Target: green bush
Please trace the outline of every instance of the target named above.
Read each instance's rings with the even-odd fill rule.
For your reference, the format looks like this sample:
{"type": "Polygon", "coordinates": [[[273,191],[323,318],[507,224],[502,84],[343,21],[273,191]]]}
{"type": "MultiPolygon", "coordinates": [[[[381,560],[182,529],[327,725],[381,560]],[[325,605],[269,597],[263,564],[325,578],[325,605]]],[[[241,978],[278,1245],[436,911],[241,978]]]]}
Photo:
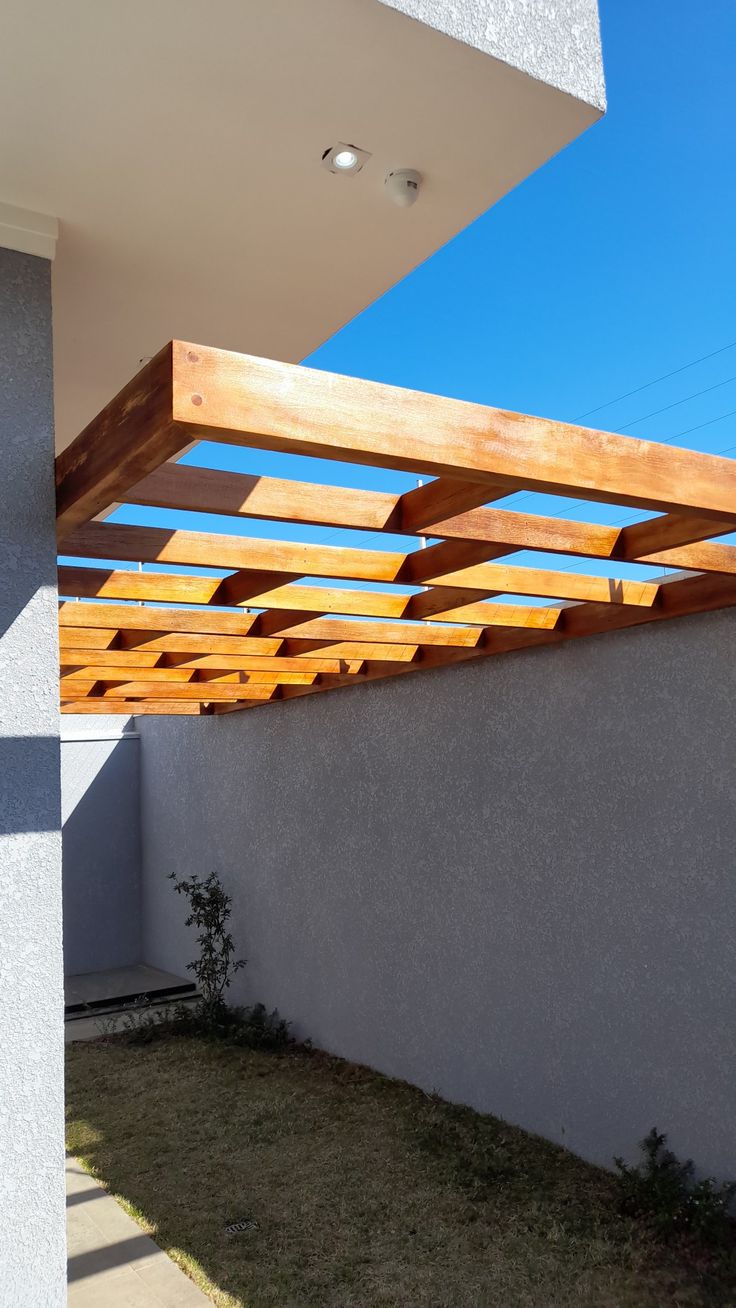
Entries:
{"type": "Polygon", "coordinates": [[[681,1235],[689,1235],[706,1245],[717,1245],[733,1240],[734,1223],[729,1211],[736,1196],[736,1182],[719,1184],[712,1178],[695,1181],[692,1160],[681,1161],[666,1146],[667,1136],[653,1128],[639,1144],[645,1158],[640,1166],[629,1166],[619,1157],[614,1159],[619,1178],[621,1211],[625,1214],[642,1221],[658,1236],[668,1239],[681,1235]]]}
{"type": "Polygon", "coordinates": [[[200,955],[186,966],[194,973],[201,992],[201,1006],[204,1014],[217,1026],[226,1008],[225,992],[230,987],[234,974],[246,965],[246,959],[234,959],[235,949],[233,938],[228,929],[232,900],[226,893],[216,873],[212,871],[204,881],[195,875],[188,879],[177,880],[174,872],[170,876],[177,894],[184,894],[189,902],[190,912],[184,925],[199,928],[197,939],[200,955]]]}
{"type": "MultiPolygon", "coordinates": [[[[223,1040],[250,1048],[278,1050],[294,1043],[287,1024],[275,1010],[271,1013],[260,1003],[250,1007],[228,1005],[225,996],[235,973],[246,965],[246,959],[235,959],[235,944],[228,928],[232,902],[214,871],[204,881],[196,876],[181,880],[171,875],[175,890],[187,897],[191,909],[185,925],[198,927],[199,956],[186,966],[195,974],[202,995],[194,1005],[179,1004],[167,1029],[176,1034],[223,1040]]],[[[149,1039],[154,1033],[149,1029],[149,1039]]]]}

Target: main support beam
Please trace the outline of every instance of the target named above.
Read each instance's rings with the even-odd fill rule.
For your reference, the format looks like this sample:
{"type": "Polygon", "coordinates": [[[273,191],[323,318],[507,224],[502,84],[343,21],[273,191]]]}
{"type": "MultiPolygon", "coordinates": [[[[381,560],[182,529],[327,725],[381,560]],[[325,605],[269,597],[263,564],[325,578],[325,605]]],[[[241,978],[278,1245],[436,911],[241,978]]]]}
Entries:
{"type": "Polygon", "coordinates": [[[90,519],[120,498],[134,483],[185,448],[189,441],[188,435],[174,422],[172,411],[172,378],[173,347],[170,342],[153,358],[58,457],[56,463],[57,529],[61,534],[90,519]]]}
{"type": "Polygon", "coordinates": [[[521,488],[636,506],[654,511],[693,514],[731,524],[736,504],[736,465],[730,460],[539,418],[176,341],[173,345],[173,420],[186,429],[191,438],[213,439],[265,449],[373,464],[473,482],[487,487],[492,498],[501,486],[507,493],[521,488]]]}

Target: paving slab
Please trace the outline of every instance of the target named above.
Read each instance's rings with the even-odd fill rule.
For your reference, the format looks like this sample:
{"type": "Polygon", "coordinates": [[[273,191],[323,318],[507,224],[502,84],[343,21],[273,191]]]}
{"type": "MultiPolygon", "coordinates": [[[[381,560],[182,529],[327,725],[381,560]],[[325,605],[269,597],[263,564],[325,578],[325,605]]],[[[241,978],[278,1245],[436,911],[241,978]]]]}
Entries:
{"type": "Polygon", "coordinates": [[[211,1302],[123,1210],[111,1196],[89,1176],[74,1158],[68,1158],[66,1165],[67,1191],[68,1287],[68,1308],[211,1308],[211,1302]]]}

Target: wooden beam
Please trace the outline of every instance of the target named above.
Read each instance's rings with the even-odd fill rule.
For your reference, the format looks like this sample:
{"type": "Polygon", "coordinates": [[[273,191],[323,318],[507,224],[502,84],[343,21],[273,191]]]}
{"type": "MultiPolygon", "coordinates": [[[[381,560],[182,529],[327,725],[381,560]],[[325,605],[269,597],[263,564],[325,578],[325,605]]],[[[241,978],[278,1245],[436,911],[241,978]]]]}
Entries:
{"type": "Polygon", "coordinates": [[[439,519],[463,513],[486,504],[491,500],[504,497],[508,492],[505,488],[486,484],[482,486],[472,481],[466,482],[442,477],[404,493],[399,504],[399,527],[394,529],[411,535],[423,531],[427,534],[438,534],[430,531],[433,524],[439,519]]]}
{"type": "Polygon", "coordinates": [[[89,559],[97,558],[227,569],[243,569],[253,572],[278,573],[296,577],[311,575],[340,579],[357,579],[384,582],[395,582],[407,555],[380,550],[365,550],[306,544],[266,539],[140,527],[104,522],[94,522],[79,528],[63,541],[59,549],[62,554],[89,559]]]}
{"type": "MultiPolygon", "coordinates": [[[[284,641],[280,638],[233,637],[174,631],[166,633],[148,632],[123,628],[118,632],[118,642],[122,650],[143,650],[158,653],[163,659],[204,655],[236,656],[244,660],[257,656],[274,656],[279,652],[284,641]]],[[[172,611],[172,626],[178,627],[179,623],[176,611],[172,611]]]]}
{"type": "Polygon", "coordinates": [[[145,366],[56,459],[57,526],[63,535],[119,500],[129,487],[166,460],[183,450],[190,441],[189,434],[174,421],[172,413],[172,345],[168,344],[145,366]]]}
{"type": "Polygon", "coordinates": [[[154,600],[162,603],[207,605],[211,602],[220,584],[220,578],[165,574],[147,572],[108,571],[84,567],[73,567],[64,565],[58,568],[58,587],[60,595],[137,601],[154,600]]]}
{"type": "Polygon", "coordinates": [[[616,579],[586,575],[573,572],[556,572],[539,569],[491,564],[481,564],[475,566],[428,578],[428,584],[442,588],[455,586],[471,590],[576,600],[586,600],[621,605],[631,604],[648,607],[655,602],[658,587],[651,582],[616,579]]]}
{"type": "Polygon", "coordinates": [[[59,635],[61,650],[77,647],[87,649],[95,649],[98,653],[114,646],[117,641],[117,629],[107,629],[103,626],[91,628],[83,627],[67,627],[60,624],[59,635]]]}
{"type": "MultiPolygon", "coordinates": [[[[445,537],[447,541],[477,541],[480,551],[487,545],[521,550],[532,550],[687,569],[736,573],[736,546],[692,543],[714,534],[725,534],[729,525],[688,516],[664,515],[623,529],[501,509],[484,508],[436,522],[430,534],[445,537]]],[[[441,560],[440,546],[434,546],[417,556],[409,555],[404,570],[405,577],[414,569],[417,578],[433,548],[441,560]]]]}
{"type": "MultiPolygon", "coordinates": [[[[237,672],[241,671],[251,674],[262,672],[272,675],[291,673],[314,674],[324,673],[341,674],[360,671],[364,656],[358,655],[350,659],[338,657],[318,657],[311,655],[284,657],[268,657],[216,655],[191,656],[172,654],[162,655],[167,667],[187,668],[205,671],[237,672]]],[[[383,648],[403,650],[402,646],[383,648]]]]}
{"type": "Polygon", "coordinates": [[[133,604],[98,604],[62,602],[59,607],[59,624],[67,639],[66,630],[79,627],[83,628],[126,629],[159,633],[174,630],[180,633],[194,633],[204,635],[246,637],[257,621],[257,616],[239,612],[232,613],[197,611],[159,607],[144,607],[133,604]]]}
{"type": "MultiPolygon", "coordinates": [[[[422,645],[436,645],[452,648],[477,646],[482,639],[482,634],[475,625],[443,625],[415,622],[365,623],[351,620],[317,619],[296,625],[293,629],[288,626],[288,615],[281,613],[282,625],[281,633],[286,639],[289,652],[300,642],[327,641],[339,640],[359,643],[375,639],[381,642],[415,643],[422,645]]],[[[485,604],[483,625],[517,626],[524,628],[547,627],[556,623],[560,610],[537,606],[485,604]]]]}
{"type": "Polygon", "coordinates": [[[61,704],[61,713],[66,714],[82,714],[103,715],[118,714],[127,716],[152,715],[198,715],[207,714],[211,711],[205,705],[175,701],[160,701],[153,700],[131,703],[100,698],[94,699],[83,699],[61,704]]]}
{"type": "Polygon", "coordinates": [[[147,682],[181,683],[190,681],[194,675],[194,670],[154,667],[147,667],[143,669],[138,665],[116,666],[104,664],[85,667],[67,673],[61,678],[62,696],[66,688],[81,681],[120,682],[128,682],[144,676],[147,682]]]}
{"type": "Polygon", "coordinates": [[[135,681],[107,687],[104,693],[106,698],[145,699],[151,698],[195,700],[203,702],[213,702],[217,700],[268,700],[279,690],[272,683],[256,684],[242,682],[221,684],[208,682],[184,683],[161,683],[145,681],[135,681]]]}
{"type": "Polygon", "coordinates": [[[465,402],[437,397],[181,342],[173,342],[173,420],[185,426],[191,437],[220,440],[260,448],[393,467],[513,490],[522,488],[732,522],[736,500],[736,461],[465,402]]]}
{"type": "Polygon", "coordinates": [[[153,668],[162,657],[158,652],[134,651],[136,650],[82,648],[75,646],[67,647],[63,645],[60,648],[60,668],[84,668],[92,666],[111,668],[122,667],[139,669],[142,667],[153,668]]]}
{"type": "Polygon", "coordinates": [[[124,502],[171,509],[250,518],[257,518],[378,531],[397,530],[397,510],[403,497],[398,495],[229,472],[183,464],[168,463],[155,470],[121,497],[124,502]]]}

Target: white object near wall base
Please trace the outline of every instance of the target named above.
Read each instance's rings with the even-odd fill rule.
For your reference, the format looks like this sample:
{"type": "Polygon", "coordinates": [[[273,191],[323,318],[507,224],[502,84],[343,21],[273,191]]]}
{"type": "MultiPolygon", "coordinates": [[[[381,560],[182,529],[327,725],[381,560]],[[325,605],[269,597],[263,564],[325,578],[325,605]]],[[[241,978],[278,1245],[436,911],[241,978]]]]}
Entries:
{"type": "Polygon", "coordinates": [[[0,247],[53,260],[55,256],[58,236],[58,221],[55,217],[26,210],[0,202],[0,247]]]}

